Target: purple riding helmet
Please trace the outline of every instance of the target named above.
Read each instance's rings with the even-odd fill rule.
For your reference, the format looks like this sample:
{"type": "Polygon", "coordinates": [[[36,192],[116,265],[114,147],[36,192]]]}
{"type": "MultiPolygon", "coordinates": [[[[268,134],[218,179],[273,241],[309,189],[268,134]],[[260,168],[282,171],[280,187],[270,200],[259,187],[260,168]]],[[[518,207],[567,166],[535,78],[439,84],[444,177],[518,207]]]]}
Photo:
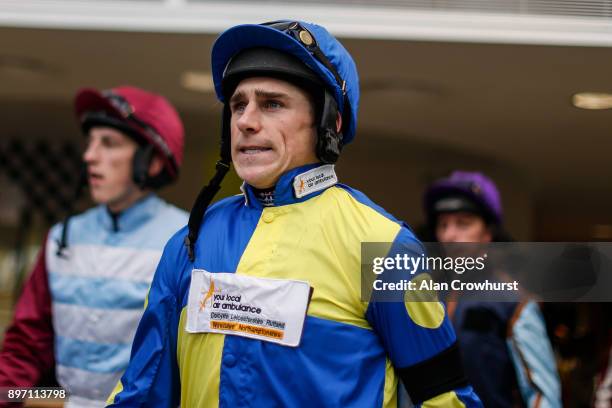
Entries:
{"type": "Polygon", "coordinates": [[[499,225],[503,224],[503,213],[499,191],[492,180],[480,172],[454,171],[450,176],[436,181],[427,189],[424,198],[424,207],[429,220],[434,220],[438,214],[444,213],[465,211],[481,215],[487,223],[499,225]]]}

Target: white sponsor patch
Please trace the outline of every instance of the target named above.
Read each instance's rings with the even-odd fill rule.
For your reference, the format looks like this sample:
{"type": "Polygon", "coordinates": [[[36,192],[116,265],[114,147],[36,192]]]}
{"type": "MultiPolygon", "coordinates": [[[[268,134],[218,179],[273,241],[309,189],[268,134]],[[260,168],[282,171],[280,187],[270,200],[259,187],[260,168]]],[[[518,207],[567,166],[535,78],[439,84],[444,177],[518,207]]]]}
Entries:
{"type": "Polygon", "coordinates": [[[259,278],[228,273],[211,273],[204,270],[194,269],[192,273],[188,302],[186,331],[190,333],[199,333],[206,332],[247,337],[294,347],[299,346],[310,295],[309,283],[302,281],[259,278]]]}
{"type": "Polygon", "coordinates": [[[298,199],[314,192],[322,190],[336,184],[338,180],[334,169],[334,165],[327,164],[298,175],[294,179],[293,184],[295,195],[298,199]]]}

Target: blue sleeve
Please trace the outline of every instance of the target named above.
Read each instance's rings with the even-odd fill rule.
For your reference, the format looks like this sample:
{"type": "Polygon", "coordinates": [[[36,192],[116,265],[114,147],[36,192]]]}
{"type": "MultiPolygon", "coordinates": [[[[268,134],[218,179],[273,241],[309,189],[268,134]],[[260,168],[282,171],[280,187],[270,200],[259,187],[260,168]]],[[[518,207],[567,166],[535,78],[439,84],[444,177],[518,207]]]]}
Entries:
{"type": "MultiPolygon", "coordinates": [[[[443,303],[436,301],[420,301],[411,297],[409,290],[401,294],[401,298],[370,301],[366,314],[367,319],[379,336],[394,367],[398,370],[424,364],[433,359],[441,353],[449,350],[456,342],[455,332],[448,317],[443,303]]],[[[448,390],[416,406],[433,407],[443,406],[448,407],[479,407],[483,406],[470,385],[448,390]]],[[[394,257],[398,254],[406,254],[413,257],[422,257],[425,252],[422,245],[407,228],[402,228],[398,234],[387,257],[394,257]]],[[[415,282],[425,279],[429,276],[423,273],[408,276],[415,282]]],[[[400,278],[407,278],[406,274],[402,272],[390,280],[396,281],[400,278]]],[[[411,389],[410,384],[405,384],[407,389],[411,389]]]]}
{"type": "Polygon", "coordinates": [[[177,359],[177,334],[179,323],[179,306],[177,301],[178,273],[180,266],[177,262],[177,253],[181,251],[176,247],[178,239],[173,238],[166,246],[157,269],[147,298],[145,311],[138,327],[132,346],[130,362],[120,382],[107,401],[109,407],[177,407],[180,402],[180,383],[177,359]]]}
{"type": "Polygon", "coordinates": [[[561,388],[555,360],[551,345],[546,330],[543,318],[536,302],[529,301],[518,311],[517,318],[512,322],[511,335],[508,339],[508,344],[513,363],[516,371],[519,388],[524,401],[527,407],[532,407],[536,406],[544,408],[561,407],[561,388]]]}

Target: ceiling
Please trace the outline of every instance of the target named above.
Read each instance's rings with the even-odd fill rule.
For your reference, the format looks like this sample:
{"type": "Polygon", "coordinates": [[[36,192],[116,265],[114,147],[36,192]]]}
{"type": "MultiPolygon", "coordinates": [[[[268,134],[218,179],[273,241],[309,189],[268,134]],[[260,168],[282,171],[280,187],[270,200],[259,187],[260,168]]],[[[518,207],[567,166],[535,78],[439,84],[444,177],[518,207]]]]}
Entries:
{"type": "MultiPolygon", "coordinates": [[[[361,160],[368,160],[368,155],[358,153],[373,151],[394,169],[401,172],[404,157],[422,157],[439,171],[450,169],[454,161],[441,162],[438,158],[451,157],[473,158],[474,165],[500,169],[516,178],[511,194],[522,189],[528,192],[536,209],[562,202],[573,211],[589,211],[589,201],[598,200],[598,208],[612,208],[612,164],[609,158],[612,151],[611,110],[591,111],[576,109],[571,104],[572,94],[582,91],[612,91],[612,53],[609,48],[370,40],[351,38],[343,41],[356,60],[360,72],[362,93],[357,140],[352,148],[361,160]]],[[[206,34],[173,34],[16,28],[0,28],[0,108],[4,138],[17,136],[27,138],[76,138],[78,134],[71,113],[71,100],[76,90],[81,86],[105,87],[129,83],[162,93],[177,105],[185,120],[190,149],[197,171],[206,168],[196,160],[201,149],[212,162],[218,132],[219,106],[213,94],[190,91],[180,87],[181,74],[187,70],[209,71],[209,53],[214,36],[206,34]]],[[[209,173],[203,170],[196,178],[200,184],[209,173]]],[[[352,167],[348,153],[346,167],[352,167]]]]}

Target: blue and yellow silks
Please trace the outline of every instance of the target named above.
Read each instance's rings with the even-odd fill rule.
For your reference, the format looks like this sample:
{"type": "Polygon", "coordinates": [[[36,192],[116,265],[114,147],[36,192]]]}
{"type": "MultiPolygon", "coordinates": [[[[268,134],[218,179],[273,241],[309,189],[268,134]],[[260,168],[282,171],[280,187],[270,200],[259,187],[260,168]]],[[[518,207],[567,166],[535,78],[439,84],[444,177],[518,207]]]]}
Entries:
{"type": "MultiPolygon", "coordinates": [[[[433,301],[409,308],[402,302],[361,302],[361,242],[418,243],[411,231],[359,192],[340,184],[295,199],[292,183],[296,176],[317,166],[309,165],[290,171],[281,177],[275,189],[275,207],[262,207],[249,186],[245,186],[245,194],[224,199],[209,208],[201,228],[193,264],[189,260],[183,242],[188,230],[182,229],[167,243],[149,294],[147,307],[135,338],[130,365],[110,400],[113,407],[197,407],[396,407],[397,381],[394,367],[405,367],[426,360],[455,343],[455,335],[441,304],[433,301]],[[194,268],[215,272],[231,272],[258,277],[305,280],[314,288],[300,345],[294,348],[241,337],[208,333],[189,333],[185,331],[186,309],[191,273],[194,268]]],[[[453,406],[481,406],[470,386],[441,395],[424,403],[424,407],[453,406]]]]}

